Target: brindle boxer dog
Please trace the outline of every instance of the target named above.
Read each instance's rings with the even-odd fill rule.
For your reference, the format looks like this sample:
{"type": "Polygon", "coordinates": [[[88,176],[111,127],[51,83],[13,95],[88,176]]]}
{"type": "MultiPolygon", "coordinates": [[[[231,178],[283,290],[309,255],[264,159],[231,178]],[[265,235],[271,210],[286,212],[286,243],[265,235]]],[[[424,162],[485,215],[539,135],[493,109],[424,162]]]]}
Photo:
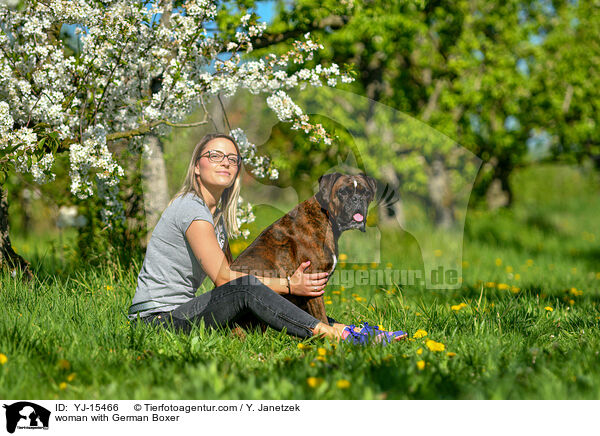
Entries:
{"type": "MultiPolygon", "coordinates": [[[[301,263],[307,260],[312,261],[305,272],[314,272],[329,271],[331,276],[336,266],[338,257],[338,238],[344,230],[357,229],[365,232],[368,205],[374,198],[376,191],[376,181],[371,177],[363,174],[355,175],[345,175],[338,173],[322,175],[319,179],[319,191],[312,197],[298,205],[288,213],[268,227],[231,263],[231,269],[249,274],[282,278],[292,275],[301,263]]],[[[301,297],[292,295],[285,297],[324,323],[328,323],[323,297],[301,297]]]]}

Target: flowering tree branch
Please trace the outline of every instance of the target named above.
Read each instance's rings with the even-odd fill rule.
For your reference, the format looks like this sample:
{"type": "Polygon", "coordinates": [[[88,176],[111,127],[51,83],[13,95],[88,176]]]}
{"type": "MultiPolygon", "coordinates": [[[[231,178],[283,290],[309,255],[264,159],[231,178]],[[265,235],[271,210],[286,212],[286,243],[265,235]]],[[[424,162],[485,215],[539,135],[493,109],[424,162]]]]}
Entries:
{"type": "MultiPolygon", "coordinates": [[[[172,127],[192,127],[208,123],[207,118],[197,123],[185,123],[185,118],[206,100],[219,95],[230,96],[240,89],[264,95],[269,106],[281,120],[306,133],[311,141],[331,142],[332,138],[321,125],[311,123],[309,117],[291,99],[285,91],[295,88],[330,85],[353,80],[334,64],[328,66],[302,67],[322,46],[312,41],[308,33],[294,43],[292,49],[280,55],[270,54],[258,60],[247,61],[242,58],[263,35],[267,24],[258,22],[254,14],[246,14],[239,19],[234,35],[208,34],[206,24],[214,21],[217,15],[217,1],[189,0],[174,10],[170,1],[162,0],[157,4],[138,1],[115,0],[106,4],[81,0],[33,0],[25,3],[23,10],[13,10],[0,3],[0,162],[3,170],[11,168],[19,172],[31,174],[36,182],[42,183],[54,180],[53,166],[56,153],[69,152],[71,192],[80,199],[96,194],[105,202],[102,217],[107,224],[124,217],[122,207],[117,198],[119,182],[124,171],[106,145],[111,141],[128,138],[131,152],[142,153],[142,136],[149,133],[163,135],[172,127]],[[68,54],[57,36],[63,22],[76,24],[75,34],[80,49],[75,56],[68,54]],[[301,67],[298,72],[287,74],[291,62],[301,67]]],[[[260,156],[241,130],[234,129],[242,153],[256,175],[278,177],[268,159],[260,156]]],[[[322,20],[318,26],[336,26],[334,21],[322,20]]]]}
{"type": "Polygon", "coordinates": [[[287,40],[291,38],[296,38],[308,32],[329,28],[332,30],[336,30],[341,28],[348,23],[351,17],[347,15],[330,15],[318,21],[314,21],[308,26],[297,26],[290,30],[277,33],[265,33],[258,37],[252,40],[252,45],[254,49],[259,49],[269,47],[287,40]]]}
{"type": "Polygon", "coordinates": [[[141,125],[139,128],[130,130],[128,131],[111,133],[106,136],[106,141],[112,141],[125,138],[132,138],[136,136],[142,136],[150,132],[154,128],[162,124],[172,127],[179,128],[184,128],[197,127],[208,123],[205,116],[205,119],[201,121],[193,123],[174,123],[167,120],[157,120],[145,125],[141,125]]]}

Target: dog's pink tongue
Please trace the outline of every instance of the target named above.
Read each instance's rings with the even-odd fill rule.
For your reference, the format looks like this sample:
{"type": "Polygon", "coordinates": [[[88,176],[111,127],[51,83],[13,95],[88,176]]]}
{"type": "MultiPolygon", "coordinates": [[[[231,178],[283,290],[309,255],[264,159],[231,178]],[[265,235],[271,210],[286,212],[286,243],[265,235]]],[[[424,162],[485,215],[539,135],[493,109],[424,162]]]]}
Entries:
{"type": "Polygon", "coordinates": [[[353,219],[358,222],[362,222],[363,218],[363,216],[359,213],[357,213],[353,215],[353,219]]]}

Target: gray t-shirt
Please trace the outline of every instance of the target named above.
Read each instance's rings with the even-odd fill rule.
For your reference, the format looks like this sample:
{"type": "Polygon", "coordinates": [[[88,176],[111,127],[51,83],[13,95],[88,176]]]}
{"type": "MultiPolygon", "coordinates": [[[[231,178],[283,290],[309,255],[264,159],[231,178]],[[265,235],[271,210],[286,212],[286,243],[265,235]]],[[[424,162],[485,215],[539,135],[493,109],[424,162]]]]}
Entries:
{"type": "MultiPolygon", "coordinates": [[[[143,317],[154,312],[170,311],[194,298],[198,288],[205,279],[206,274],[196,258],[185,236],[188,226],[195,220],[204,220],[214,224],[213,217],[208,207],[202,199],[195,194],[189,193],[178,197],[165,209],[153,232],[147,248],[144,261],[138,278],[136,291],[127,317],[131,320],[136,318],[138,314],[143,317]]],[[[223,250],[227,236],[222,216],[214,230],[219,244],[223,250]]]]}

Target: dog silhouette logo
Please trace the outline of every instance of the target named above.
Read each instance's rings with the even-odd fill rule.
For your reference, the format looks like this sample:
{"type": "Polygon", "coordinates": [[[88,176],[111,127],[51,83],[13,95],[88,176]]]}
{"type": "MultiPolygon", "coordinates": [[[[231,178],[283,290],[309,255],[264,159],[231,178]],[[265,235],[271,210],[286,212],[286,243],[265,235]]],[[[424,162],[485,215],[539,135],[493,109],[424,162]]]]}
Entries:
{"type": "Polygon", "coordinates": [[[10,405],[2,405],[6,410],[6,426],[8,433],[14,433],[17,428],[22,429],[48,429],[50,416],[51,412],[43,407],[31,402],[21,401],[23,402],[17,402],[10,405]]]}

